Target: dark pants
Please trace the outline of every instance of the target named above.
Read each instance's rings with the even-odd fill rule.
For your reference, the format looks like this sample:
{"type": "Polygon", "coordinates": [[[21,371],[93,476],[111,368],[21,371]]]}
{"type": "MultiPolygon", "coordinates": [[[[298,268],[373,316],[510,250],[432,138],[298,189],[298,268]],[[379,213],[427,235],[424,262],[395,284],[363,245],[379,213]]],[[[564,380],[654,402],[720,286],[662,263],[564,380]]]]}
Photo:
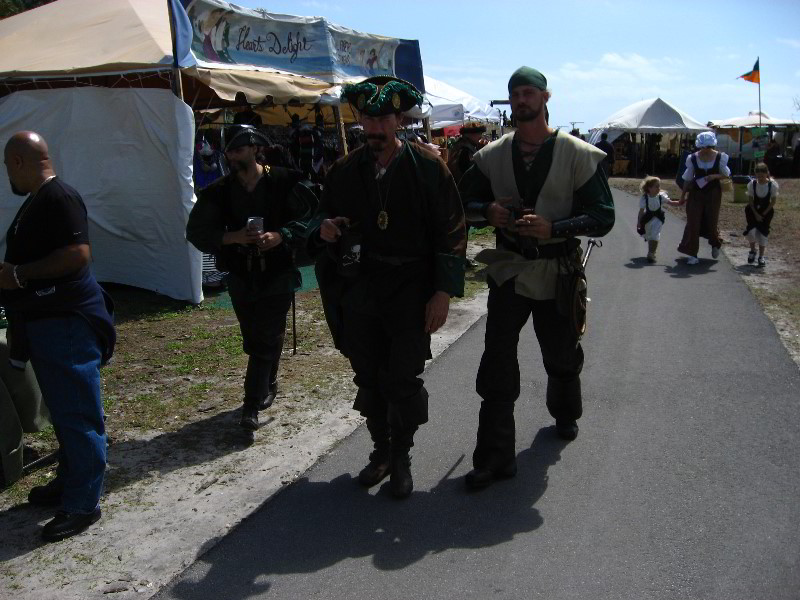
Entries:
{"type": "Polygon", "coordinates": [[[483,400],[480,410],[477,443],[472,462],[476,468],[500,468],[515,458],[515,435],[514,404],[520,393],[520,374],[518,358],[519,333],[530,317],[541,349],[544,366],[548,376],[546,401],[549,412],[558,421],[575,421],[582,415],[582,405],[579,376],[583,366],[583,353],[570,320],[558,313],[555,300],[536,301],[516,294],[514,290],[515,278],[498,287],[490,278],[485,347],[477,377],[476,390],[483,400]]]}
{"type": "Polygon", "coordinates": [[[237,293],[235,285],[231,285],[230,292],[233,307],[239,323],[243,341],[243,350],[249,357],[244,386],[244,403],[257,404],[267,396],[271,385],[276,385],[280,358],[283,346],[288,312],[291,306],[292,294],[288,293],[262,296],[237,293]]]}
{"type": "Polygon", "coordinates": [[[362,282],[350,291],[350,301],[345,303],[343,313],[343,334],[345,349],[355,375],[354,383],[359,387],[353,407],[380,429],[387,423],[391,428],[392,448],[408,450],[412,445],[414,430],[428,420],[428,394],[420,377],[430,353],[430,335],[424,332],[424,320],[427,285],[421,277],[405,279],[405,285],[399,285],[391,291],[378,281],[362,282]]]}
{"type": "Polygon", "coordinates": [[[86,320],[79,316],[31,320],[25,324],[30,354],[30,361],[37,378],[44,402],[49,410],[55,433],[59,443],[59,461],[56,477],[63,487],[61,508],[66,512],[85,514],[92,513],[98,505],[102,491],[106,464],[106,440],[99,368],[102,356],[101,347],[97,336],[86,320]]]}

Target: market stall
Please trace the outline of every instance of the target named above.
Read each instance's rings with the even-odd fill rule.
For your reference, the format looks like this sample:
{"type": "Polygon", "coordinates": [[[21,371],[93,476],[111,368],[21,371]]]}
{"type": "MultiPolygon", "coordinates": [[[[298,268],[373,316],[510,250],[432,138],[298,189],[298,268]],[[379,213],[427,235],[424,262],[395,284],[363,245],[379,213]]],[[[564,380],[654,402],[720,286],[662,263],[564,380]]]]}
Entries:
{"type": "Polygon", "coordinates": [[[719,149],[735,159],[738,173],[751,173],[756,161],[766,161],[773,176],[798,176],[800,173],[793,172],[797,161],[795,155],[800,137],[800,121],[792,119],[774,118],[763,112],[751,111],[745,116],[709,121],[708,125],[716,131],[719,149]]]}
{"type": "Polygon", "coordinates": [[[659,98],[654,98],[634,103],[618,111],[590,129],[589,143],[596,144],[604,133],[608,134],[608,141],[614,145],[615,153],[615,162],[612,173],[616,175],[626,175],[637,176],[643,173],[667,173],[674,174],[682,148],[690,137],[709,128],[679,109],[659,98]]]}
{"type": "MultiPolygon", "coordinates": [[[[223,122],[237,111],[254,108],[286,125],[296,113],[301,121],[322,113],[324,125],[338,130],[341,147],[344,137],[343,124],[350,107],[339,110],[339,82],[363,78],[371,71],[401,71],[406,78],[423,82],[418,42],[360,34],[318,18],[291,17],[251,11],[221,1],[151,0],[61,0],[0,21],[0,145],[21,128],[38,130],[49,142],[56,170],[82,192],[88,209],[94,256],[93,269],[98,280],[129,284],[193,302],[202,301],[200,254],[184,239],[184,226],[194,201],[192,170],[196,130],[207,114],[227,109],[223,122]],[[256,45],[239,43],[240,55],[228,46],[232,26],[257,36],[299,40],[288,54],[281,51],[270,57],[256,45]],[[290,73],[264,61],[236,62],[253,54],[280,59],[278,66],[292,69],[290,73]],[[325,41],[322,55],[306,56],[309,47],[321,48],[316,39],[325,41]],[[327,81],[310,75],[326,75],[320,64],[331,71],[327,81]],[[30,40],[47,40],[48,44],[34,44],[30,40]]],[[[4,232],[19,206],[5,179],[0,184],[0,232],[4,232]]]]}

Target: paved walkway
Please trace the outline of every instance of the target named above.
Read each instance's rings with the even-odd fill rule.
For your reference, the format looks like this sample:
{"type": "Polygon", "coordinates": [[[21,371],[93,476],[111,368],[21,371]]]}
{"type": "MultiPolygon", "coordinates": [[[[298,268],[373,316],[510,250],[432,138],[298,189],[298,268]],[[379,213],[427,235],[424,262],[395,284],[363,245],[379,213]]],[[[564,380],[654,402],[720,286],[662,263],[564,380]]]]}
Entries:
{"type": "Polygon", "coordinates": [[[462,483],[473,447],[479,401],[474,391],[474,378],[482,349],[483,320],[437,359],[424,375],[431,394],[432,420],[419,432],[412,465],[417,487],[410,500],[395,502],[383,486],[367,493],[353,479],[368,454],[368,437],[362,427],[299,480],[260,509],[202,557],[157,597],[189,599],[501,598],[596,599],[797,599],[800,588],[800,409],[800,375],[768,319],[726,259],[711,261],[704,246],[701,265],[688,268],[675,252],[683,223],[669,216],[657,266],[644,262],[645,245],[633,230],[637,199],[615,190],[619,222],[590,263],[591,326],[584,343],[587,359],[584,374],[585,411],[578,440],[567,445],[556,437],[544,404],[545,376],[530,327],[522,338],[523,392],[517,407],[519,475],[479,493],[466,494],[462,483]]]}

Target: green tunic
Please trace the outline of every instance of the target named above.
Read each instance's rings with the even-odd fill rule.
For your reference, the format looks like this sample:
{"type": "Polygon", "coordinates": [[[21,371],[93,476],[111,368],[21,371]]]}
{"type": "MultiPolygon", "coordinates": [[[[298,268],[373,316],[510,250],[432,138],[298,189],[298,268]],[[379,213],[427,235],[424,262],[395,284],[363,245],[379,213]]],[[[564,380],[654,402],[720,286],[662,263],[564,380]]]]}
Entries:
{"type": "Polygon", "coordinates": [[[466,249],[466,233],[463,209],[455,183],[445,164],[436,156],[406,141],[384,175],[376,179],[374,155],[366,144],[335,163],[329,171],[319,211],[310,228],[318,227],[323,219],[340,216],[349,217],[351,225],[362,234],[362,255],[366,258],[409,260],[417,258],[432,262],[434,274],[433,288],[453,296],[462,296],[464,287],[464,260],[466,249]],[[386,212],[388,223],[385,230],[378,227],[379,213],[386,212]]]}

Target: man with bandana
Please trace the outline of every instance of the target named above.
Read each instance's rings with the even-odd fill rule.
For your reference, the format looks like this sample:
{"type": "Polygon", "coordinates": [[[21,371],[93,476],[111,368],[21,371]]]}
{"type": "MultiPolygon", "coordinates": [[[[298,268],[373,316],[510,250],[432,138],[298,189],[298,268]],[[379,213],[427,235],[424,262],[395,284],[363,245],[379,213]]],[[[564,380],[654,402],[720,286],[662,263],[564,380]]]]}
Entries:
{"type": "Polygon", "coordinates": [[[335,284],[341,319],[341,331],[331,330],[344,354],[349,358],[358,390],[353,407],[365,416],[374,447],[367,465],[357,478],[364,487],[374,486],[391,473],[390,490],[397,499],[409,496],[413,488],[409,454],[417,428],[428,420],[428,394],[420,377],[430,353],[430,336],[445,323],[451,296],[463,296],[466,237],[463,210],[454,180],[442,160],[417,144],[399,140],[396,136],[402,113],[423,102],[420,94],[411,84],[391,77],[374,77],[355,85],[344,86],[342,97],[358,109],[367,143],[335,163],[328,173],[317,219],[319,226],[310,236],[311,249],[324,249],[339,257],[338,272],[330,283],[320,279],[320,289],[324,297],[335,284]]]}
{"type": "Polygon", "coordinates": [[[253,432],[259,428],[258,412],[270,406],[276,398],[278,367],[284,339],[287,315],[291,305],[293,293],[301,287],[301,275],[294,262],[294,249],[303,242],[311,207],[293,188],[301,178],[300,172],[260,165],[256,160],[258,147],[269,143],[258,130],[249,125],[233,125],[226,130],[225,152],[231,172],[199,192],[197,201],[189,217],[186,233],[187,239],[202,252],[215,255],[218,270],[228,272],[227,283],[233,307],[240,325],[244,352],[249,355],[244,385],[244,397],[240,425],[253,432]],[[250,217],[261,218],[261,228],[251,222],[250,217]]]}
{"type": "Polygon", "coordinates": [[[507,86],[517,129],[475,153],[472,164],[459,185],[468,222],[488,223],[496,228],[496,249],[483,251],[475,258],[487,264],[489,296],[484,350],[475,386],[482,399],[473,468],[466,478],[468,489],[482,489],[497,479],[516,475],[514,404],[520,392],[520,375],[517,351],[520,330],[531,317],[548,377],[546,397],[548,410],[556,422],[556,432],[564,440],[574,440],[578,432],[577,421],[582,413],[580,374],[584,362],[578,334],[562,301],[568,295],[557,292],[580,265],[580,243],[575,236],[602,236],[610,231],[614,223],[613,199],[601,164],[606,154],[581,140],[552,128],[546,122],[546,104],[550,97],[545,76],[531,67],[522,67],[513,73],[507,86]]]}

